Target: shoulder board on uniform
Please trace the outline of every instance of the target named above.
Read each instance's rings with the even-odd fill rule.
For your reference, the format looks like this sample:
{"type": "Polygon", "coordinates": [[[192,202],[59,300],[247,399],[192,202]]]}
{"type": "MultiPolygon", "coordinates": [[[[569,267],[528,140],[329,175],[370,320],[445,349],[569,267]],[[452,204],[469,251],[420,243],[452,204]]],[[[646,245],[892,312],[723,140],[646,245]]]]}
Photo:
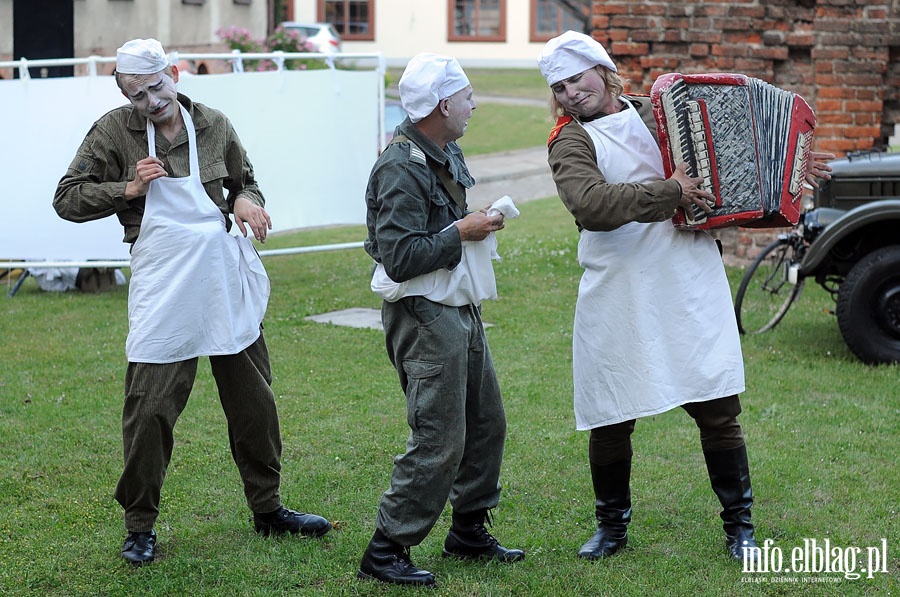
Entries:
{"type": "Polygon", "coordinates": [[[560,133],[563,127],[574,119],[570,116],[560,116],[557,120],[557,122],[553,129],[551,130],[548,141],[548,147],[555,140],[560,133]]]}
{"type": "Polygon", "coordinates": [[[410,141],[410,156],[409,158],[411,162],[419,163],[423,165],[427,165],[426,158],[424,153],[417,145],[410,141]]]}
{"type": "Polygon", "coordinates": [[[424,153],[414,142],[404,135],[395,135],[392,139],[389,145],[402,142],[407,142],[410,147],[409,161],[423,165],[427,165],[426,157],[424,153]]]}

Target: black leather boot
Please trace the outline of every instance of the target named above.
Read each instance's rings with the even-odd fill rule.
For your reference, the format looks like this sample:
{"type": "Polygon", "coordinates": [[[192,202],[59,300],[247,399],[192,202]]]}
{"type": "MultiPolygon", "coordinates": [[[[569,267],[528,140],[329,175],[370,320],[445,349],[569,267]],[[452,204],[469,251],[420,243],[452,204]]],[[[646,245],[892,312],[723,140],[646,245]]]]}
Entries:
{"type": "MultiPolygon", "coordinates": [[[[726,548],[733,559],[744,560],[744,547],[757,548],[750,512],[753,500],[746,447],[742,445],[736,448],[717,451],[703,451],[712,488],[723,507],[721,514],[726,540],[726,548]]],[[[759,551],[753,550],[750,555],[755,556],[759,551]]]]}
{"type": "Polygon", "coordinates": [[[452,526],[446,538],[442,555],[446,557],[454,557],[466,559],[479,559],[492,560],[505,563],[519,561],[525,559],[525,552],[518,549],[508,549],[502,546],[496,538],[485,528],[485,522],[491,523],[489,514],[487,510],[481,510],[470,513],[462,514],[454,512],[452,516],[452,526]]]}
{"type": "Polygon", "coordinates": [[[157,536],[155,530],[147,532],[128,532],[121,552],[121,556],[132,565],[139,566],[153,562],[155,558],[156,544],[157,536]]]}
{"type": "Polygon", "coordinates": [[[361,579],[373,579],[383,582],[404,585],[436,586],[434,575],[428,571],[419,569],[412,564],[409,549],[387,538],[380,530],[376,530],[363,556],[357,576],[361,579]]]}
{"type": "Polygon", "coordinates": [[[631,459],[615,463],[602,465],[591,462],[591,473],[595,496],[595,510],[598,527],[594,534],[579,550],[578,557],[583,559],[594,560],[615,554],[627,545],[627,526],[631,519],[630,475],[631,469],[631,459]]]}
{"type": "Polygon", "coordinates": [[[320,537],[329,531],[333,527],[327,519],[317,515],[293,511],[282,506],[274,512],[263,514],[254,514],[253,518],[255,531],[265,536],[274,535],[281,535],[288,533],[295,534],[299,533],[305,536],[320,537]]]}

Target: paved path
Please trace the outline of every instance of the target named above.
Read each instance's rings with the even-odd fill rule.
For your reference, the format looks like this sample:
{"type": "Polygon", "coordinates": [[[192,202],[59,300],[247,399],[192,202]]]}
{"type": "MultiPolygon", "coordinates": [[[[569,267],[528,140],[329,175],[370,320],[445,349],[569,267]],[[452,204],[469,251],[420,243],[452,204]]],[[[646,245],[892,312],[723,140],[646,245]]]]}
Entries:
{"type": "Polygon", "coordinates": [[[467,200],[470,209],[477,210],[487,206],[504,195],[508,195],[517,203],[558,195],[552,179],[547,159],[547,148],[542,146],[520,150],[466,157],[466,162],[470,171],[476,180],[476,185],[467,192],[467,200]]]}

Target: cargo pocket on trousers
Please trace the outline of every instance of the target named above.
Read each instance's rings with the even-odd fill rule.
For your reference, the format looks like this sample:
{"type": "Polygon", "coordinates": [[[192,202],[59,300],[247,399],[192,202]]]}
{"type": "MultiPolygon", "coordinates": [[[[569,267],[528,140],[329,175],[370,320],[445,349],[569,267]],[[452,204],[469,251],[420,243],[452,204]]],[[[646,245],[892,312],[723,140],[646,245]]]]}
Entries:
{"type": "Polygon", "coordinates": [[[423,412],[433,409],[434,401],[439,399],[439,380],[444,364],[417,360],[405,360],[402,365],[407,378],[406,392],[407,396],[407,423],[414,432],[418,432],[420,428],[420,416],[423,412]]]}

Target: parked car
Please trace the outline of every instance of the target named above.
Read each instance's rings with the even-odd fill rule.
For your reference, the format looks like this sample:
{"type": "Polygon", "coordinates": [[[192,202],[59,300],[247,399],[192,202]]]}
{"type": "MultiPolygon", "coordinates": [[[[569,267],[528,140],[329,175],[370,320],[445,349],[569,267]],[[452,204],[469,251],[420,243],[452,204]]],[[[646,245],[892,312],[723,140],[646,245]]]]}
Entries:
{"type": "Polygon", "coordinates": [[[851,351],[866,363],[900,362],[900,153],[865,152],[853,154],[832,162],[832,180],[823,183],[815,193],[816,208],[804,215],[804,225],[808,227],[820,226],[821,230],[806,250],[796,272],[800,278],[811,277],[835,297],[837,319],[841,334],[851,351]]]}
{"type": "Polygon", "coordinates": [[[280,24],[285,30],[296,31],[312,43],[316,52],[328,54],[335,53],[340,53],[342,50],[342,40],[339,34],[333,25],[329,23],[309,23],[289,21],[280,24]]]}

